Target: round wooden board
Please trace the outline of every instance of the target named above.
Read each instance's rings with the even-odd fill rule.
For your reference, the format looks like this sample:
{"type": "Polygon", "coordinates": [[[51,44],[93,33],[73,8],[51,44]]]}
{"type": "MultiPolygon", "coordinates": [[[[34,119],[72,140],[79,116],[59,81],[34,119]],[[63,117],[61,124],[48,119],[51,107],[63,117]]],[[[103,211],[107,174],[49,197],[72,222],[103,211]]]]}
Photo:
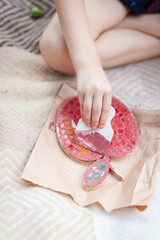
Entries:
{"type": "MultiPolygon", "coordinates": [[[[61,147],[65,153],[73,159],[86,162],[91,162],[100,159],[102,155],[93,152],[73,143],[72,138],[77,124],[80,117],[80,109],[79,104],[78,97],[73,97],[64,101],[60,107],[57,113],[56,120],[56,127],[57,137],[61,147]]],[[[111,124],[114,131],[114,135],[110,144],[108,152],[108,156],[115,159],[117,158],[121,158],[133,152],[136,147],[138,143],[139,137],[139,130],[138,125],[135,118],[131,112],[124,104],[114,97],[112,97],[112,105],[115,109],[116,113],[114,118],[112,120],[111,124]]]]}

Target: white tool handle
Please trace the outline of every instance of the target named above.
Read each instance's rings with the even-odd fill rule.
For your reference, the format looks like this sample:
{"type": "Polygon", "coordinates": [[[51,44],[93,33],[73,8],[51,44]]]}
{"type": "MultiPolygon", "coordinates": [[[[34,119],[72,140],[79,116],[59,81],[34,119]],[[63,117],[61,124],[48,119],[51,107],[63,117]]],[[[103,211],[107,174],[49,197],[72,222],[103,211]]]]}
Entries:
{"type": "Polygon", "coordinates": [[[79,121],[77,125],[76,130],[82,131],[86,130],[95,131],[99,133],[105,137],[108,141],[111,141],[112,138],[114,133],[112,128],[111,125],[111,121],[112,119],[115,115],[115,109],[111,106],[109,115],[108,116],[106,124],[104,128],[103,129],[97,128],[99,129],[94,130],[90,127],[87,127],[83,121],[81,120],[83,119],[79,119],[79,121]]]}

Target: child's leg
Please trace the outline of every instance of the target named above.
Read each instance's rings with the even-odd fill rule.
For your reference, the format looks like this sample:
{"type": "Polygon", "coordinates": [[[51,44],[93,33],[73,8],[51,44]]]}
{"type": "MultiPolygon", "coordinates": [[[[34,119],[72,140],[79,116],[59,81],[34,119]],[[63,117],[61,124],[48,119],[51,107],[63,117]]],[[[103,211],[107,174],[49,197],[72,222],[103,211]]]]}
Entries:
{"type": "MultiPolygon", "coordinates": [[[[42,35],[40,42],[40,47],[41,53],[46,63],[54,69],[66,73],[74,73],[74,68],[71,61],[68,51],[59,22],[57,14],[55,14],[53,18],[42,35]]],[[[93,39],[96,40],[100,34],[108,29],[112,28],[122,21],[128,14],[129,10],[118,0],[85,0],[85,5],[89,22],[90,27],[93,39]]]]}
{"type": "MultiPolygon", "coordinates": [[[[131,16],[126,17],[129,12],[119,1],[95,0],[93,5],[91,0],[86,0],[86,7],[91,30],[102,64],[103,68],[110,68],[129,63],[139,61],[158,56],[160,55],[160,39],[158,38],[160,34],[159,25],[159,14],[138,16],[139,22],[136,17],[131,19],[131,16]],[[114,17],[115,9],[117,9],[116,15],[114,17]],[[149,24],[152,17],[152,24],[149,24]],[[146,24],[146,19],[148,19],[148,24],[146,24]],[[103,14],[98,14],[102,11],[103,14]]],[[[56,14],[47,28],[41,38],[40,45],[42,56],[49,66],[61,72],[74,74],[74,68],[71,60],[68,51],[59,23],[57,15],[56,14]]]]}
{"type": "Polygon", "coordinates": [[[157,38],[147,34],[135,30],[125,29],[113,29],[109,31],[107,31],[104,33],[97,39],[96,44],[97,50],[99,54],[102,64],[103,68],[110,68],[114,67],[144,60],[158,56],[160,56],[160,39],[157,38]]]}
{"type": "Polygon", "coordinates": [[[129,15],[119,24],[115,28],[105,32],[97,39],[96,44],[97,49],[101,59],[102,64],[104,68],[110,68],[130,63],[144,60],[158,56],[160,56],[160,29],[159,25],[160,21],[160,14],[145,14],[141,15],[129,15]]]}
{"type": "Polygon", "coordinates": [[[92,34],[93,39],[96,40],[102,32],[113,28],[117,26],[120,22],[126,18],[130,11],[127,7],[126,7],[118,0],[84,0],[87,14],[88,20],[92,34]]]}
{"type": "Polygon", "coordinates": [[[151,35],[155,37],[160,38],[160,14],[143,14],[139,15],[133,14],[129,14],[122,22],[116,26],[116,28],[120,28],[131,29],[146,33],[147,34],[151,35]]]}

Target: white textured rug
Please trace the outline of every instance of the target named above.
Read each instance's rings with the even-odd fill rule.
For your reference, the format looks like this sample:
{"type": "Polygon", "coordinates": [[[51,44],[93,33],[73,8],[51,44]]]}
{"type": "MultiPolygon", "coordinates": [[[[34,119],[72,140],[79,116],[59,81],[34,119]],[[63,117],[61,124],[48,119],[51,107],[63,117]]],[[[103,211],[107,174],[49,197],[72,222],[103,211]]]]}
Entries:
{"type": "MultiPolygon", "coordinates": [[[[160,190],[159,186],[160,178],[160,166],[155,179],[155,191],[150,205],[143,213],[135,209],[123,209],[115,211],[111,213],[106,213],[100,205],[96,204],[84,208],[77,205],[69,196],[39,187],[34,187],[24,183],[20,179],[22,172],[42,127],[47,119],[55,97],[62,83],[67,82],[72,86],[76,86],[74,77],[60,74],[48,68],[39,55],[35,55],[15,48],[1,48],[0,51],[0,156],[0,240],[44,240],[59,240],[63,239],[68,240],[97,240],[160,240],[160,235],[159,223],[160,215],[160,190]]],[[[113,94],[121,100],[128,106],[149,109],[160,109],[160,58],[144,62],[121,67],[106,71],[113,87],[113,94]]]]}

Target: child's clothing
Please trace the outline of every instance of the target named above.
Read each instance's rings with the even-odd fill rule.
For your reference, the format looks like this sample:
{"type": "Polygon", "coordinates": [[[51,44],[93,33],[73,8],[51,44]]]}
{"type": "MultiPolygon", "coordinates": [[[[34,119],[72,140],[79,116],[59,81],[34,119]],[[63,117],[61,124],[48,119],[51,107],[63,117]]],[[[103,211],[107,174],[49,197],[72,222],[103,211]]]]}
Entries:
{"type": "Polygon", "coordinates": [[[120,0],[122,3],[134,12],[137,13],[159,13],[160,11],[160,0],[120,0]]]}

